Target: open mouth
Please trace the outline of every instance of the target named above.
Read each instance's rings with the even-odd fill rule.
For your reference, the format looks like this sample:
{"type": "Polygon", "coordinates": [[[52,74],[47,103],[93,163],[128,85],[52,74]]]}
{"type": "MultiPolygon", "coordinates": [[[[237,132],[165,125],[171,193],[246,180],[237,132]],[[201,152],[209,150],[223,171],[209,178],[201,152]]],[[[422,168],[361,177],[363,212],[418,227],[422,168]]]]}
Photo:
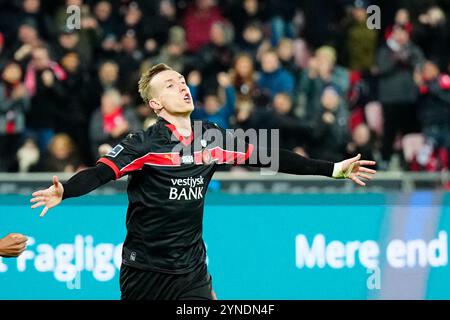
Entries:
{"type": "Polygon", "coordinates": [[[192,100],[191,96],[189,96],[191,95],[187,93],[186,95],[185,93],[184,100],[185,102],[190,103],[192,100]]]}

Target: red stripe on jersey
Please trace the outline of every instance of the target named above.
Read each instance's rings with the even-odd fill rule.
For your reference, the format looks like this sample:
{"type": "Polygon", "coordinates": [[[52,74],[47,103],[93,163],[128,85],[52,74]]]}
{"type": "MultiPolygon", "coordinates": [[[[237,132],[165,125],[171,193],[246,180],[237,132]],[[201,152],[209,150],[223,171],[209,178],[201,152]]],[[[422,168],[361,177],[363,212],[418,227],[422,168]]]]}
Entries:
{"type": "Polygon", "coordinates": [[[254,149],[254,145],[250,144],[249,143],[248,148],[246,153],[228,150],[225,150],[219,147],[216,147],[210,150],[212,159],[217,161],[219,163],[224,163],[231,164],[235,163],[238,164],[242,164],[249,158],[252,153],[254,149]]]}
{"type": "Polygon", "coordinates": [[[116,164],[115,164],[110,160],[106,158],[101,158],[96,162],[98,163],[102,163],[110,167],[114,172],[116,176],[116,180],[117,179],[121,177],[120,171],[116,164]]]}
{"type": "Polygon", "coordinates": [[[122,168],[120,171],[122,175],[128,172],[139,170],[141,170],[145,164],[161,166],[178,166],[182,163],[180,157],[178,153],[149,153],[136,159],[129,164],[122,168]]]}

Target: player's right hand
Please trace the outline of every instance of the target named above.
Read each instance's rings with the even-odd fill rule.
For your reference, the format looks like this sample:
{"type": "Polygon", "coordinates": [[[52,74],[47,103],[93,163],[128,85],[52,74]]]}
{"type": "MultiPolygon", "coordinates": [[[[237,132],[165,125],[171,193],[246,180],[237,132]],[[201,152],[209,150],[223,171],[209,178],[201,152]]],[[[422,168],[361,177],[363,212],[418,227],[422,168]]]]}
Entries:
{"type": "Polygon", "coordinates": [[[7,257],[16,257],[20,255],[26,248],[26,243],[28,239],[27,237],[21,234],[15,233],[12,233],[8,235],[0,240],[0,256],[7,257]]]}
{"type": "Polygon", "coordinates": [[[53,185],[48,188],[44,190],[38,190],[32,194],[33,198],[29,202],[36,203],[30,207],[34,209],[38,207],[45,206],[40,215],[41,218],[47,213],[48,209],[52,208],[59,204],[62,200],[64,189],[62,185],[58,180],[57,176],[53,176],[53,185]]]}

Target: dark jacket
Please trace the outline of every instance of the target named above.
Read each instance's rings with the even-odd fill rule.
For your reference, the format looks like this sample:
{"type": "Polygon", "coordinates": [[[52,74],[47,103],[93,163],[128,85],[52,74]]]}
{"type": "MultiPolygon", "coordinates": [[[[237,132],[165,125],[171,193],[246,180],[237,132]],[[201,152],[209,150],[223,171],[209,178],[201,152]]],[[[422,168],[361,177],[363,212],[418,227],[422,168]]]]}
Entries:
{"type": "Polygon", "coordinates": [[[380,102],[384,104],[406,104],[416,102],[418,95],[418,91],[413,79],[413,74],[416,67],[424,61],[424,57],[422,52],[417,46],[410,42],[406,47],[397,52],[394,51],[386,44],[380,48],[377,57],[377,62],[379,70],[379,79],[378,94],[380,102]]]}

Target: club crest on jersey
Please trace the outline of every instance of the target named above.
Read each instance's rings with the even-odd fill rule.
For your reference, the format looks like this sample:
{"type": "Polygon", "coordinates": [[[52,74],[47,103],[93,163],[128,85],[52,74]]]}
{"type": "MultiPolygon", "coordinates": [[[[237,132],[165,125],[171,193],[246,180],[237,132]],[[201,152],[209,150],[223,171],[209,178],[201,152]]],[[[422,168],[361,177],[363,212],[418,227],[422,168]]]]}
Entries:
{"type": "Polygon", "coordinates": [[[114,158],[125,148],[119,144],[120,145],[117,145],[111,150],[106,154],[106,156],[114,158]]]}
{"type": "Polygon", "coordinates": [[[194,161],[194,157],[191,155],[185,155],[181,157],[181,162],[184,164],[192,164],[194,161]]]}

